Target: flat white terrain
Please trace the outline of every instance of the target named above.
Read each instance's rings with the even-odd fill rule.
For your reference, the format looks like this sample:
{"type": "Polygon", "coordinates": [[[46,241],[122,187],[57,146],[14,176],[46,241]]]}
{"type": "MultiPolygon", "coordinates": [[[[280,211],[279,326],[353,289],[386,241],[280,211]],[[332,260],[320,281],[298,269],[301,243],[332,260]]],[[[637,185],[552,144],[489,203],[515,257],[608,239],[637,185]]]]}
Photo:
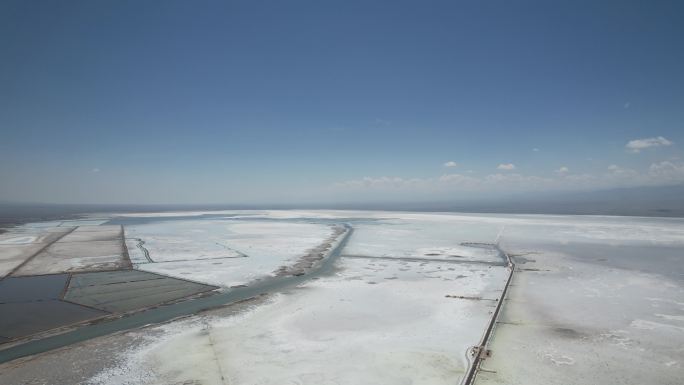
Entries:
{"type": "Polygon", "coordinates": [[[453,384],[461,377],[466,366],[465,352],[468,347],[477,344],[505,280],[505,267],[441,262],[418,262],[341,257],[337,274],[311,281],[287,292],[273,296],[265,303],[239,316],[230,318],[201,317],[160,327],[163,333],[141,348],[125,354],[124,362],[98,375],[92,382],[100,384],[159,384],[182,383],[223,384],[280,384],[295,383],[318,384],[399,384],[410,383],[433,384],[453,384]],[[459,295],[480,299],[447,297],[459,295]]]}
{"type": "Polygon", "coordinates": [[[288,223],[265,221],[241,221],[212,219],[192,220],[187,219],[176,221],[164,221],[155,223],[126,226],[126,235],[128,248],[137,269],[224,287],[246,284],[256,279],[272,275],[281,266],[291,264],[322,243],[332,235],[331,227],[323,224],[303,223],[288,223]],[[143,249],[147,251],[149,261],[145,258],[143,249]]]}
{"type": "MultiPolygon", "coordinates": [[[[112,270],[125,267],[129,264],[125,261],[121,226],[95,226],[83,226],[66,228],[70,231],[53,243],[49,244],[46,248],[29,260],[14,273],[15,276],[20,276],[88,271],[112,270]]],[[[55,230],[65,228],[60,226],[51,229],[55,230]]]]}
{"type": "MultiPolygon", "coordinates": [[[[249,305],[230,306],[236,311],[209,311],[171,322],[88,341],[58,353],[49,352],[18,365],[0,364],[0,383],[20,383],[39,374],[42,381],[53,384],[58,376],[46,368],[74,366],[73,357],[107,352],[106,358],[88,359],[88,368],[79,368],[77,382],[95,384],[457,384],[469,366],[468,349],[478,344],[491,318],[509,272],[503,257],[492,244],[497,242],[516,262],[513,280],[487,348],[492,350],[474,381],[479,384],[680,384],[684,369],[684,219],[582,216],[466,214],[357,211],[237,211],[211,213],[225,218],[206,218],[202,212],[191,213],[130,215],[140,221],[124,225],[129,253],[136,268],[223,286],[229,294],[232,286],[275,278],[278,267],[292,265],[331,236],[335,224],[346,223],[354,230],[339,253],[331,256],[332,265],[296,278],[293,284],[274,289],[249,305]],[[107,347],[120,345],[126,347],[112,352],[107,347]]],[[[19,246],[35,241],[27,237],[7,241],[19,246]]]]}
{"type": "Polygon", "coordinates": [[[19,267],[30,258],[38,253],[48,245],[74,229],[69,227],[52,228],[46,227],[27,228],[21,227],[0,235],[0,279],[19,267]]]}
{"type": "Polygon", "coordinates": [[[557,217],[544,222],[537,218],[512,220],[503,242],[504,248],[513,253],[519,253],[518,268],[491,346],[493,356],[484,362],[477,384],[641,384],[680,384],[684,375],[684,221],[676,219],[577,217],[564,221],[557,217]]]}

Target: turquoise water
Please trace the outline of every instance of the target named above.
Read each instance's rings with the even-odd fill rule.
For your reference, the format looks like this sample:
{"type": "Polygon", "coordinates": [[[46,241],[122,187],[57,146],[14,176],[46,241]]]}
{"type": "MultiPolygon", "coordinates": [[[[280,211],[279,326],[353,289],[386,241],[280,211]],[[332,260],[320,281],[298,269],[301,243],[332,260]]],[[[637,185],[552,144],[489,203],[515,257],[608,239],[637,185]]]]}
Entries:
{"type": "Polygon", "coordinates": [[[300,276],[274,277],[260,280],[246,287],[233,288],[229,291],[209,296],[161,306],[121,318],[104,320],[101,322],[81,327],[75,330],[0,350],[0,363],[66,346],[75,343],[121,331],[168,321],[178,317],[189,315],[255,297],[262,294],[280,291],[289,287],[293,287],[316,277],[331,273],[334,269],[335,262],[348,241],[353,231],[351,226],[345,225],[348,230],[344,237],[327,258],[314,270],[300,276]]]}

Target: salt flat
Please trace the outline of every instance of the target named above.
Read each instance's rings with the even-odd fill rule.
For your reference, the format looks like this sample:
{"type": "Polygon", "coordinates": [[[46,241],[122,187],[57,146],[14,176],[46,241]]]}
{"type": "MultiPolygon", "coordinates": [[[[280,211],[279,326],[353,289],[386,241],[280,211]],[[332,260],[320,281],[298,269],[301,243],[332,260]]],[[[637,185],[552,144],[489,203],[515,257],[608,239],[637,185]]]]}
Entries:
{"type": "Polygon", "coordinates": [[[400,219],[384,220],[356,226],[356,234],[347,247],[345,254],[353,255],[379,257],[398,257],[424,259],[441,259],[459,261],[504,262],[496,249],[483,247],[478,247],[467,242],[493,242],[497,234],[497,226],[482,226],[483,232],[474,236],[469,236],[472,230],[468,225],[457,223],[444,223],[427,218],[420,221],[413,221],[400,219]]]}
{"type": "Polygon", "coordinates": [[[55,242],[16,271],[14,275],[21,276],[43,274],[51,274],[63,272],[107,270],[113,270],[125,267],[127,262],[123,258],[122,240],[108,240],[106,241],[71,242],[55,242]]]}
{"type": "Polygon", "coordinates": [[[660,220],[633,218],[606,219],[588,218],[572,226],[561,224],[541,227],[538,223],[515,227],[504,240],[504,248],[519,255],[518,269],[491,346],[494,353],[483,365],[484,370],[478,376],[477,384],[584,384],[591,383],[614,384],[678,384],[684,376],[684,241],[681,220],[660,220]],[[543,236],[533,240],[536,233],[543,236]]]}
{"type": "Polygon", "coordinates": [[[185,220],[169,221],[147,224],[126,226],[126,235],[129,252],[138,269],[225,287],[245,284],[262,277],[271,276],[280,266],[292,264],[322,243],[334,233],[329,225],[310,223],[285,223],[243,220],[185,220]],[[150,260],[145,259],[145,250],[150,260]]]}
{"type": "Polygon", "coordinates": [[[236,317],[225,319],[208,316],[162,327],[163,336],[134,352],[128,352],[124,363],[100,373],[91,382],[101,384],[235,383],[244,384],[272,384],[295,383],[322,384],[356,384],[360,383],[391,384],[416,382],[428,384],[451,384],[461,376],[466,367],[465,350],[477,342],[505,279],[505,267],[426,262],[414,262],[341,257],[338,274],[313,281],[281,294],[275,295],[266,303],[236,317]],[[451,298],[446,295],[461,295],[483,298],[479,300],[451,298]]]}
{"type": "Polygon", "coordinates": [[[676,384],[684,375],[684,262],[684,219],[587,216],[469,214],[362,211],[223,211],[210,218],[199,212],[186,216],[176,212],[162,220],[154,214],[134,217],[145,221],[124,225],[130,257],[137,268],[222,286],[227,293],[235,285],[276,278],[277,267],[291,265],[329,238],[335,224],[347,224],[353,231],[330,269],[308,271],[296,285],[272,290],[253,302],[197,314],[181,320],[96,339],[73,347],[63,356],[48,352],[19,366],[0,365],[0,381],[14,383],[40,372],[42,381],[54,383],[55,375],[47,369],[75,355],[86,356],[88,352],[109,351],[107,360],[93,360],[77,374],[79,382],[94,384],[166,384],[171,383],[234,384],[348,384],[459,383],[470,362],[469,348],[479,343],[510,271],[493,242],[511,254],[517,268],[487,348],[492,350],[474,380],[479,384],[643,384],[676,384]],[[112,353],[104,346],[126,346],[112,353]]]}
{"type": "Polygon", "coordinates": [[[69,227],[59,228],[60,229],[40,228],[14,230],[0,235],[0,278],[5,276],[11,272],[47,246],[73,229],[69,227]]]}
{"type": "MultiPolygon", "coordinates": [[[[494,264],[501,261],[491,249],[470,247],[470,242],[491,242],[500,235],[501,246],[514,253],[533,253],[518,257],[518,271],[492,342],[493,357],[483,362],[484,371],[478,374],[477,383],[530,383],[530,378],[538,378],[538,383],[580,384],[598,377],[604,383],[640,384],[650,378],[666,384],[682,376],[683,352],[676,341],[681,341],[684,315],[681,261],[684,244],[684,220],[674,219],[586,216],[502,215],[461,215],[434,213],[344,212],[288,212],[274,213],[279,219],[326,218],[363,218],[372,220],[354,223],[355,232],[344,251],[340,274],[381,293],[387,277],[393,282],[416,281],[416,277],[387,275],[382,277],[364,275],[358,272],[378,272],[367,261],[395,267],[398,261],[413,265],[412,259],[423,259],[429,264],[438,259],[451,260],[461,269],[457,262],[477,261],[494,264]],[[648,252],[639,255],[629,251],[646,244],[648,252]],[[351,256],[366,266],[350,266],[351,256]],[[605,251],[592,259],[589,251],[605,251]]],[[[282,309],[290,300],[305,310],[326,297],[313,288],[322,289],[336,281],[322,280],[306,285],[307,290],[283,296],[263,308],[275,308],[261,319],[258,309],[243,322],[254,328],[263,323],[264,336],[245,343],[255,352],[260,351],[259,339],[266,339],[264,347],[291,343],[295,352],[301,350],[294,337],[271,340],[272,330],[282,330],[283,326],[307,322],[303,319],[285,321],[282,309]]],[[[268,364],[258,367],[282,381],[349,383],[365,378],[382,383],[381,377],[367,371],[355,378],[344,375],[332,368],[325,368],[317,358],[291,359],[275,355],[268,364]],[[296,362],[307,362],[300,374],[296,362]]],[[[223,362],[237,384],[268,380],[242,370],[249,362],[246,345],[242,350],[219,351],[218,357],[245,356],[241,365],[223,362]]],[[[353,325],[373,323],[362,311],[356,314],[352,308],[367,309],[358,299],[355,305],[330,317],[341,321],[326,327],[341,333],[353,325]]],[[[396,308],[398,304],[386,298],[368,307],[392,318],[402,319],[382,305],[386,302],[396,308]]],[[[373,365],[364,365],[368,357],[354,363],[356,368],[387,366],[383,373],[397,373],[392,363],[373,361],[373,365]]],[[[471,337],[469,345],[475,345],[480,334],[455,324],[454,329],[471,337]]],[[[452,377],[458,378],[464,364],[449,360],[452,377]]],[[[300,339],[319,330],[310,322],[310,333],[301,332],[300,339]]],[[[229,325],[243,333],[248,333],[242,323],[229,325]]],[[[331,348],[326,359],[337,361],[335,349],[331,348]]],[[[148,368],[149,373],[165,373],[164,367],[148,368]]],[[[407,299],[405,309],[422,309],[407,299]]],[[[324,311],[312,310],[319,321],[324,320],[324,311]]],[[[459,345],[463,358],[468,343],[459,345]]],[[[419,379],[421,371],[409,365],[419,379]]],[[[393,378],[390,383],[401,383],[399,379],[393,378]]]]}

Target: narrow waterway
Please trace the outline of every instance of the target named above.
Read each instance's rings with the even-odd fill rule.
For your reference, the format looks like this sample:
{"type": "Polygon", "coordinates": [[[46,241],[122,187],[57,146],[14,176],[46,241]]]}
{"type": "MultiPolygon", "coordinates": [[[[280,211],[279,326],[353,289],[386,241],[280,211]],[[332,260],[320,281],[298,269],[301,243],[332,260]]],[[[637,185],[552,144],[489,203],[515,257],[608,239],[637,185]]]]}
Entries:
{"type": "Polygon", "coordinates": [[[245,287],[232,288],[229,291],[145,310],[122,318],[106,319],[98,323],[83,326],[68,332],[28,342],[15,346],[0,350],[0,363],[31,355],[40,353],[70,345],[75,343],[121,331],[164,322],[181,317],[255,297],[259,295],[282,291],[305,282],[311,279],[331,273],[334,269],[334,265],[348,241],[353,232],[351,225],[344,223],[346,230],[338,244],[317,268],[299,276],[287,276],[267,278],[255,282],[245,287]]]}

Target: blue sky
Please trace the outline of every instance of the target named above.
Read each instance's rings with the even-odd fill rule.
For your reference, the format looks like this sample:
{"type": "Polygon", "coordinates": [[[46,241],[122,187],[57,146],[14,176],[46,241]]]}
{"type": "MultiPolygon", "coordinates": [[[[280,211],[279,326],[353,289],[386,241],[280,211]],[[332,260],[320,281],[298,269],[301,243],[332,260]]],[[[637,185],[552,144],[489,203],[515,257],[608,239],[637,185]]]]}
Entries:
{"type": "Polygon", "coordinates": [[[148,1],[4,1],[0,3],[0,179],[0,200],[89,203],[233,203],[356,202],[386,200],[422,201],[470,198],[517,192],[583,190],[684,183],[684,49],[684,3],[677,1],[517,1],[390,1],[287,1],[201,2],[148,1]]]}

